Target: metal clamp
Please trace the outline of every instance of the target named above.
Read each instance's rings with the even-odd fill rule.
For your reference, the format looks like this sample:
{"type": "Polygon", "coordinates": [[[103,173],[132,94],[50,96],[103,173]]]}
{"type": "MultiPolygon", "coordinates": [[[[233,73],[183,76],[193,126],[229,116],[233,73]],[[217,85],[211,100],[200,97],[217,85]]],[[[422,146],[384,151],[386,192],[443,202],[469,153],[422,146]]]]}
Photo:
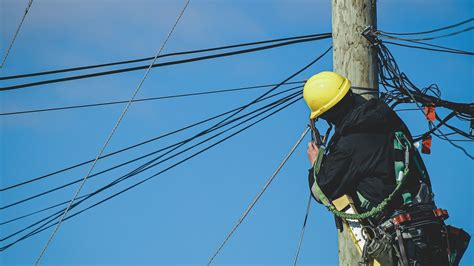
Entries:
{"type": "Polygon", "coordinates": [[[369,41],[372,46],[376,46],[380,44],[381,43],[377,35],[377,33],[372,25],[367,25],[364,29],[361,34],[363,36],[369,41]]]}

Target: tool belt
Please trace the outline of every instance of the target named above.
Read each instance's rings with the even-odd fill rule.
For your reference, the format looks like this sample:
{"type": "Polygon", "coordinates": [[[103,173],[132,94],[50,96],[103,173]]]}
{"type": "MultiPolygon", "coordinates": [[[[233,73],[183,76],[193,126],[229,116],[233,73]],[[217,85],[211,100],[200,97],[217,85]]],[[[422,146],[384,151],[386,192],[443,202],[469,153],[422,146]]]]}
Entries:
{"type": "Polygon", "coordinates": [[[470,237],[464,230],[456,228],[452,226],[447,226],[443,223],[449,216],[448,212],[444,209],[436,208],[431,204],[413,206],[394,212],[390,217],[376,227],[364,226],[364,232],[366,240],[366,244],[363,251],[362,264],[366,263],[371,258],[382,260],[389,252],[394,251],[400,265],[458,265],[461,258],[467,248],[470,237]],[[431,258],[419,256],[424,253],[432,254],[431,258]]]}
{"type": "Polygon", "coordinates": [[[435,220],[444,220],[450,217],[446,210],[440,208],[436,209],[433,209],[433,205],[429,204],[430,205],[419,205],[413,210],[403,211],[405,210],[399,210],[392,214],[391,218],[380,224],[379,226],[383,231],[387,232],[391,231],[397,227],[403,227],[404,225],[435,220]]]}

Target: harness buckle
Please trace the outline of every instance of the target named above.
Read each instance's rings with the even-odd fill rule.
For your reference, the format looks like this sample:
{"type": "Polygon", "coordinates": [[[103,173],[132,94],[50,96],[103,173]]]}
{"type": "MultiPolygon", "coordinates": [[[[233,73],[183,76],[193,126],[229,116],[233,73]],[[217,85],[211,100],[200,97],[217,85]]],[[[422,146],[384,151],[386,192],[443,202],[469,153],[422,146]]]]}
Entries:
{"type": "Polygon", "coordinates": [[[393,218],[392,219],[393,224],[398,225],[399,225],[412,220],[411,215],[408,213],[405,213],[398,215],[393,218]]]}
{"type": "Polygon", "coordinates": [[[439,209],[433,210],[433,212],[436,218],[437,217],[438,217],[442,219],[446,219],[449,218],[449,215],[447,210],[438,208],[439,209]]]}
{"type": "Polygon", "coordinates": [[[372,46],[377,46],[381,43],[379,39],[378,38],[377,33],[372,25],[366,25],[361,33],[361,35],[367,39],[371,45],[372,46]]]}

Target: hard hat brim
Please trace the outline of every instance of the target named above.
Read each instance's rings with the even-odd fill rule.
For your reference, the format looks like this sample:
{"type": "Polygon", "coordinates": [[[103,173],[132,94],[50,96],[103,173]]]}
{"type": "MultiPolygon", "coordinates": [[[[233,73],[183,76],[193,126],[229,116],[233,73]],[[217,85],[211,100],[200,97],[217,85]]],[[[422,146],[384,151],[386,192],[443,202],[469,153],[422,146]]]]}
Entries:
{"type": "Polygon", "coordinates": [[[346,77],[339,89],[339,93],[329,102],[317,110],[313,111],[310,115],[310,119],[315,119],[319,117],[328,110],[333,107],[340,101],[341,101],[350,89],[351,85],[351,83],[346,77]]]}

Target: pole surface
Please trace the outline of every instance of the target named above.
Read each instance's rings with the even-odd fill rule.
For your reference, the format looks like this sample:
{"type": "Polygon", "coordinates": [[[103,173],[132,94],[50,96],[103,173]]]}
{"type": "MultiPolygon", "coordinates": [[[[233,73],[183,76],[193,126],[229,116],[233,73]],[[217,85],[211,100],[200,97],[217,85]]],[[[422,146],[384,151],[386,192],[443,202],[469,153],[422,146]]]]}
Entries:
{"type": "MultiPolygon", "coordinates": [[[[376,58],[376,53],[365,38],[360,34],[367,25],[371,25],[376,29],[376,0],[332,0],[332,24],[333,46],[333,67],[334,71],[348,78],[352,83],[353,87],[378,89],[378,82],[376,58]]],[[[346,227],[344,222],[344,227],[343,231],[338,233],[338,245],[339,265],[358,265],[361,257],[346,227]]],[[[352,88],[353,92],[360,95],[366,99],[377,98],[377,93],[352,88]]]]}
{"type": "MultiPolygon", "coordinates": [[[[376,29],[376,0],[332,0],[332,26],[333,48],[333,67],[334,71],[348,78],[354,87],[378,89],[378,82],[376,58],[376,53],[369,43],[361,34],[363,30],[367,25],[372,25],[376,29]]],[[[367,99],[377,97],[377,93],[368,93],[364,90],[352,89],[355,93],[360,94],[367,99]]]]}

